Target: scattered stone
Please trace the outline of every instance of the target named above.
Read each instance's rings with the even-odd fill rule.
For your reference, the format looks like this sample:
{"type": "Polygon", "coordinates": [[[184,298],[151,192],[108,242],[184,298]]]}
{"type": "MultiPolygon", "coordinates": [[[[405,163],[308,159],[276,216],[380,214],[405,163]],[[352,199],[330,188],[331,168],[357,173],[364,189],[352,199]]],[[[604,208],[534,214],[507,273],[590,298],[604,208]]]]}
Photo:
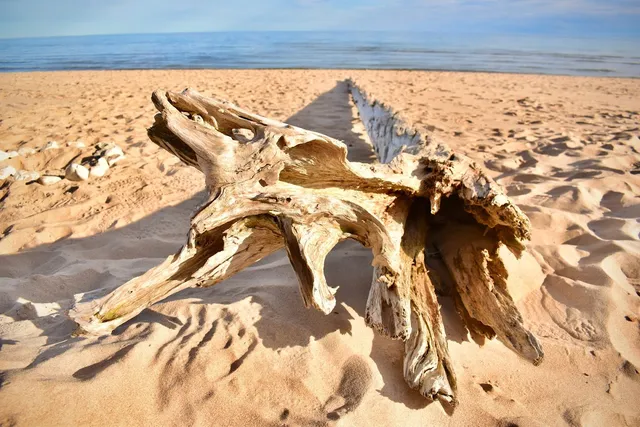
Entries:
{"type": "Polygon", "coordinates": [[[50,141],[40,150],[43,151],[44,151],[52,149],[58,149],[59,147],[59,145],[57,141],[50,141]]]}
{"type": "Polygon", "coordinates": [[[34,154],[37,151],[33,148],[27,147],[22,147],[18,150],[18,154],[21,156],[26,156],[34,154]]]}
{"type": "Polygon", "coordinates": [[[104,157],[100,157],[97,161],[96,165],[92,166],[90,170],[90,175],[92,176],[101,177],[105,175],[109,169],[109,165],[107,159],[104,157]]]}
{"type": "Polygon", "coordinates": [[[125,158],[124,152],[120,147],[115,144],[111,142],[101,142],[95,145],[96,150],[93,155],[96,157],[101,157],[106,158],[109,166],[113,165],[119,161],[125,158]]]}
{"type": "Polygon", "coordinates": [[[16,151],[11,151],[6,153],[9,159],[14,158],[20,156],[20,154],[16,151]]]}
{"type": "Polygon", "coordinates": [[[6,179],[10,177],[15,175],[17,171],[16,170],[13,166],[6,166],[2,168],[0,168],[0,180],[6,179]]]}
{"type": "Polygon", "coordinates": [[[106,158],[109,166],[113,165],[125,157],[123,150],[115,145],[111,147],[104,150],[101,157],[106,158]]]}
{"type": "Polygon", "coordinates": [[[4,151],[0,150],[0,161],[3,161],[9,158],[8,153],[7,153],[4,151]]]}
{"type": "Polygon", "coordinates": [[[82,141],[78,140],[80,141],[70,142],[67,145],[70,147],[81,148],[85,148],[86,146],[86,144],[82,141]]]}
{"type": "Polygon", "coordinates": [[[85,166],[75,163],[71,163],[67,168],[65,174],[66,179],[73,181],[86,181],[89,177],[89,170],[85,166]]]}
{"type": "Polygon", "coordinates": [[[43,185],[51,185],[56,183],[62,180],[63,179],[59,176],[52,176],[46,175],[48,176],[41,176],[38,180],[39,183],[43,185]]]}
{"type": "Polygon", "coordinates": [[[14,178],[17,181],[25,181],[29,182],[38,180],[40,178],[40,174],[38,172],[34,171],[19,170],[19,171],[15,173],[14,178]]]}

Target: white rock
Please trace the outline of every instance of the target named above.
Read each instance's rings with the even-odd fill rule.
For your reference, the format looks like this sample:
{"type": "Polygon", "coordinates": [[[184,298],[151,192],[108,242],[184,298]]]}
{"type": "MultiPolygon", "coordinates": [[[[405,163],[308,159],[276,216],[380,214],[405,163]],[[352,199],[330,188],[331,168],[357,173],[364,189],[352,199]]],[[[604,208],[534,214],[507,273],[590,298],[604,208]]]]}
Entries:
{"type": "Polygon", "coordinates": [[[40,175],[37,171],[31,171],[21,170],[17,172],[16,172],[13,178],[17,181],[34,181],[39,179],[40,175]]]}
{"type": "Polygon", "coordinates": [[[70,142],[67,145],[71,147],[80,148],[85,148],[86,146],[86,144],[82,141],[78,140],[80,141],[70,142]]]}
{"type": "Polygon", "coordinates": [[[56,183],[62,180],[63,179],[59,176],[41,176],[38,181],[40,184],[45,185],[51,185],[56,183]]]}
{"type": "Polygon", "coordinates": [[[110,157],[108,160],[109,167],[110,166],[112,166],[121,160],[122,160],[126,157],[123,155],[115,157],[110,157]]]}
{"type": "Polygon", "coordinates": [[[0,168],[0,179],[6,179],[11,176],[15,175],[17,171],[16,170],[13,166],[6,166],[2,168],[0,168]]]}
{"type": "Polygon", "coordinates": [[[18,154],[21,156],[27,156],[35,153],[37,151],[33,148],[27,147],[22,147],[18,150],[18,154]]]}
{"type": "Polygon", "coordinates": [[[74,181],[86,181],[89,177],[89,170],[85,166],[75,163],[71,163],[67,168],[65,172],[65,176],[67,180],[74,181]]]}
{"type": "Polygon", "coordinates": [[[19,156],[20,154],[16,151],[9,151],[11,152],[7,152],[8,159],[9,158],[14,158],[19,156]]]}
{"type": "Polygon", "coordinates": [[[50,141],[40,150],[43,151],[51,149],[55,149],[59,148],[59,143],[58,145],[57,141],[50,141]]]}
{"type": "Polygon", "coordinates": [[[123,150],[117,146],[113,146],[103,151],[102,157],[106,158],[109,166],[111,166],[121,160],[125,157],[123,150]]]}
{"type": "Polygon", "coordinates": [[[109,169],[109,165],[107,160],[103,157],[101,157],[100,159],[99,157],[97,164],[90,169],[90,175],[93,176],[101,177],[105,175],[109,169]]]}
{"type": "Polygon", "coordinates": [[[0,150],[0,161],[3,161],[9,158],[8,153],[7,153],[4,151],[0,150]]]}

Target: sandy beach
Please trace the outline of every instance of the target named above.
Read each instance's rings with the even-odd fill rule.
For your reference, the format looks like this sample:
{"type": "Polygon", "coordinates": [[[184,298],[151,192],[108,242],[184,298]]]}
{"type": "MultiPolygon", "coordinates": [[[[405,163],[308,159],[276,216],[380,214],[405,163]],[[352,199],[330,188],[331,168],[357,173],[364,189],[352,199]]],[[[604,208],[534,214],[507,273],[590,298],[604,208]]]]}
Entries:
{"type": "Polygon", "coordinates": [[[640,426],[640,79],[407,71],[291,70],[178,70],[174,71],[103,71],[0,74],[0,150],[25,153],[0,162],[0,167],[39,172],[62,169],[75,157],[91,154],[98,143],[111,142],[121,147],[126,155],[103,176],[77,182],[64,179],[51,185],[0,179],[0,425],[35,426],[105,425],[328,426],[640,426]],[[77,297],[99,297],[159,263],[182,246],[192,212],[204,197],[204,176],[151,142],[146,134],[156,111],[149,97],[154,89],[181,90],[189,86],[204,94],[224,98],[258,114],[333,136],[347,144],[351,161],[371,161],[373,156],[344,81],[350,77],[377,99],[393,107],[408,122],[426,133],[431,133],[484,167],[531,220],[534,232],[524,260],[510,271],[510,287],[526,324],[545,348],[545,361],[536,368],[495,340],[480,346],[470,338],[449,297],[440,298],[449,348],[458,377],[460,404],[452,415],[407,387],[402,375],[403,343],[383,338],[365,325],[363,314],[372,275],[371,251],[354,242],[343,242],[328,256],[325,271],[330,286],[339,286],[336,309],[329,316],[302,306],[296,277],[283,250],[212,288],[186,290],[158,304],[105,337],[71,337],[76,325],[65,316],[77,297]],[[332,411],[346,404],[353,410],[336,420],[332,411]],[[54,140],[59,148],[41,149],[54,140]]]}

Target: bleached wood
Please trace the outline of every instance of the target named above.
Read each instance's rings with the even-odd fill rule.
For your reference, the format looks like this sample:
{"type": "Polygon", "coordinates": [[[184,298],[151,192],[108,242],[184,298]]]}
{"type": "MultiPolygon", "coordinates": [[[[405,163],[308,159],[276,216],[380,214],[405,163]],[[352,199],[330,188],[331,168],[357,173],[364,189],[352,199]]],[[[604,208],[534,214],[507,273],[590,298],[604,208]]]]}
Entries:
{"type": "Polygon", "coordinates": [[[148,133],[151,140],[205,174],[209,198],[193,216],[186,245],[166,261],[100,299],[76,305],[70,314],[84,333],[106,333],[140,313],[145,308],[189,286],[212,286],[284,246],[299,280],[303,303],[330,314],[336,303],[336,289],[327,284],[323,270],[325,257],[339,241],[351,238],[372,249],[374,274],[365,312],[366,323],[388,337],[405,340],[404,376],[410,386],[429,398],[456,405],[456,382],[435,291],[427,273],[425,246],[436,243],[455,282],[457,306],[472,331],[497,336],[518,353],[538,364],[543,354],[534,336],[523,327],[521,318],[504,285],[507,275],[496,249],[503,244],[519,256],[530,236],[528,219],[474,163],[407,126],[387,106],[370,100],[367,94],[350,81],[352,96],[381,163],[365,164],[347,161],[347,146],[333,138],[253,114],[227,102],[203,96],[190,89],[177,93],[156,91],[152,98],[159,112],[148,133]],[[455,235],[462,227],[471,227],[475,232],[463,242],[455,235]]]}

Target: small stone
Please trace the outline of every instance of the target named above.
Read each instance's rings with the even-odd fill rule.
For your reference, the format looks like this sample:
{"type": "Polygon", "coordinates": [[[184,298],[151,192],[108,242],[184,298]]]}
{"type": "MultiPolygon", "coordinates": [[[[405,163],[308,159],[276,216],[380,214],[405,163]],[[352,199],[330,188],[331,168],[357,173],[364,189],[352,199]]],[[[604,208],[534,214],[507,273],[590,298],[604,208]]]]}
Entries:
{"type": "Polygon", "coordinates": [[[31,171],[21,170],[17,172],[16,172],[13,178],[17,181],[28,181],[26,182],[34,181],[39,179],[40,175],[37,171],[31,171]]]}
{"type": "Polygon", "coordinates": [[[122,160],[126,157],[123,155],[119,155],[121,156],[114,157],[110,157],[108,160],[109,167],[110,166],[112,166],[121,160],[122,160]]]}
{"type": "Polygon", "coordinates": [[[86,146],[86,144],[82,141],[78,140],[80,141],[70,142],[67,145],[70,147],[81,148],[85,148],[86,146]]]}
{"type": "Polygon", "coordinates": [[[6,153],[9,159],[17,157],[20,155],[17,151],[11,151],[6,153]]]}
{"type": "Polygon", "coordinates": [[[124,154],[123,150],[119,147],[117,146],[113,146],[108,148],[103,152],[103,157],[119,156],[124,155],[124,154]]]}
{"type": "Polygon", "coordinates": [[[38,181],[40,184],[45,185],[51,185],[56,183],[62,180],[63,179],[59,176],[41,176],[38,181]]]}
{"type": "Polygon", "coordinates": [[[40,150],[43,151],[51,149],[58,149],[59,147],[59,143],[58,145],[57,141],[50,141],[40,150]]]}
{"type": "Polygon", "coordinates": [[[73,181],[86,181],[89,177],[89,170],[85,166],[75,163],[71,163],[67,168],[65,174],[66,179],[73,181]]]}
{"type": "Polygon", "coordinates": [[[102,157],[98,159],[97,164],[90,169],[90,175],[92,176],[101,177],[105,175],[109,169],[109,165],[107,160],[103,157],[102,157]]]}
{"type": "Polygon", "coordinates": [[[26,156],[34,154],[37,151],[33,148],[27,147],[22,147],[18,150],[18,154],[21,156],[26,156]]]}
{"type": "Polygon", "coordinates": [[[111,147],[106,149],[102,153],[102,157],[107,159],[109,167],[121,160],[125,157],[123,150],[119,147],[115,145],[111,147]]]}
{"type": "Polygon", "coordinates": [[[0,150],[0,161],[3,161],[9,158],[8,153],[7,153],[4,151],[0,150]]]}
{"type": "Polygon", "coordinates": [[[0,168],[0,180],[6,179],[11,176],[15,175],[17,171],[16,170],[13,166],[6,166],[2,168],[0,168]]]}

